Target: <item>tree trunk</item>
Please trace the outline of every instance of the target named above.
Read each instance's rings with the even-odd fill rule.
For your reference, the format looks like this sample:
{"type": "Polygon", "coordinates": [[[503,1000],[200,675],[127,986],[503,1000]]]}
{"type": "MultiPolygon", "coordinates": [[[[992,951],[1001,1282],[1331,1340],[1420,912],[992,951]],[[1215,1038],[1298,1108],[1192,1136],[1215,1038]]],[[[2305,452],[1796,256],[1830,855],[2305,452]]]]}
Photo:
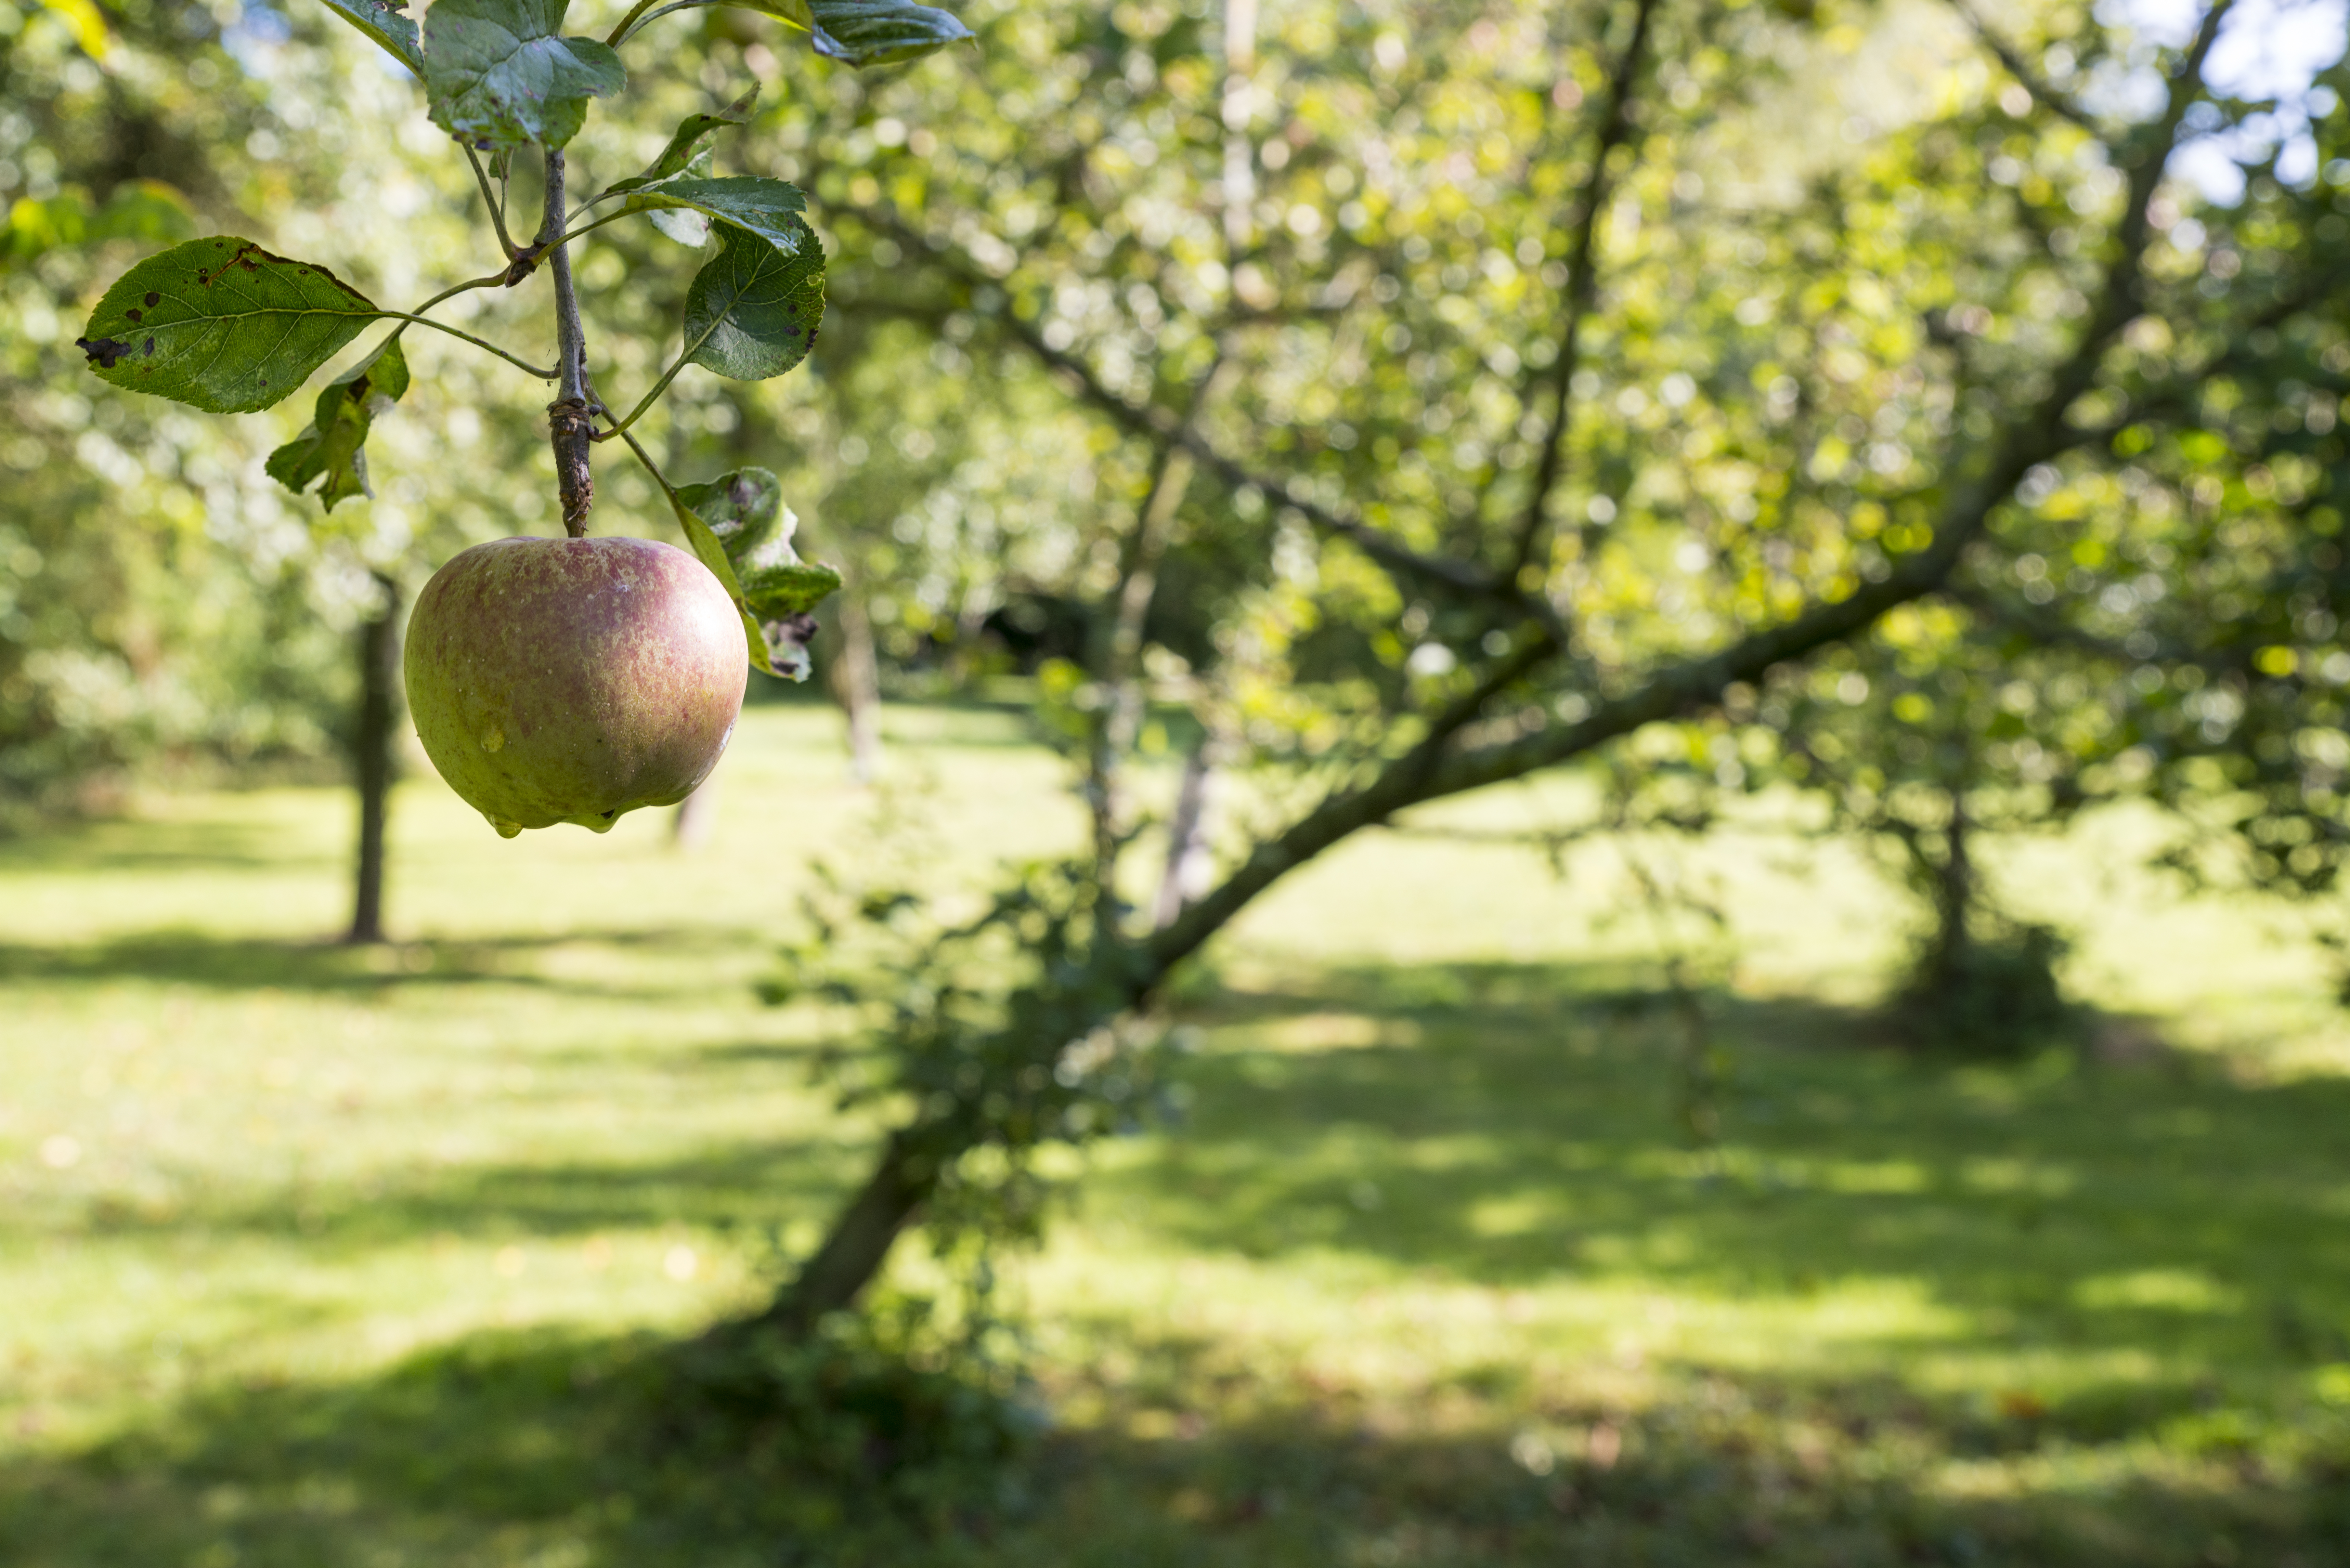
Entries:
{"type": "Polygon", "coordinates": [[[1187,759],[1170,826],[1166,866],[1153,909],[1153,928],[1165,929],[1209,888],[1212,866],[1209,847],[1215,779],[1212,735],[1204,735],[1187,759]]]}
{"type": "Polygon", "coordinates": [[[677,806],[672,826],[672,846],[681,853],[695,854],[707,845],[714,828],[719,792],[719,775],[714,771],[677,806]]]}
{"type": "Polygon", "coordinates": [[[841,594],[836,601],[842,642],[839,656],[827,667],[827,680],[846,715],[851,776],[860,785],[871,785],[879,776],[882,761],[878,660],[870,620],[861,597],[851,592],[841,594]]]}
{"type": "Polygon", "coordinates": [[[354,945],[384,941],[382,919],[388,798],[394,774],[394,742],[398,713],[398,615],[402,603],[399,584],[387,575],[375,575],[383,597],[380,613],[363,625],[359,636],[360,700],[353,749],[360,810],[353,919],[345,940],[354,945]]]}
{"type": "Polygon", "coordinates": [[[1930,991],[1939,996],[1953,996],[1968,983],[1971,940],[1969,917],[1976,900],[1975,877],[1970,857],[1971,824],[1967,813],[1964,791],[1952,790],[1942,858],[1935,869],[1931,898],[1936,925],[1928,966],[1930,991]]]}
{"type": "Polygon", "coordinates": [[[804,1338],[828,1313],[848,1308],[881,1267],[892,1245],[935,1188],[941,1168],[936,1157],[926,1150],[919,1125],[894,1132],[867,1184],[836,1218],[824,1242],[762,1313],[739,1327],[778,1330],[793,1339],[804,1338]]]}

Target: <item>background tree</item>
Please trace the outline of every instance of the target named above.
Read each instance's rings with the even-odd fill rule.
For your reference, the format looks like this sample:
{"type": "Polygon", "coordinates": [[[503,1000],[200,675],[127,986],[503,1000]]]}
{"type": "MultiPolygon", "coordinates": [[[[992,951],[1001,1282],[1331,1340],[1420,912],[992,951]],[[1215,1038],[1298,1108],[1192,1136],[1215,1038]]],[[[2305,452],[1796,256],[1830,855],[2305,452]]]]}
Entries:
{"type": "MultiPolygon", "coordinates": [[[[820,170],[815,182],[836,223],[903,250],[866,309],[969,314],[1008,375],[1024,360],[1115,434],[1066,583],[1097,631],[1052,695],[1095,758],[1084,779],[1097,833],[1084,859],[1005,886],[983,921],[918,932],[913,968],[933,976],[920,1019],[891,1013],[880,1075],[906,1108],[865,1181],[763,1321],[795,1331],[853,1298],[923,1206],[996,1183],[1012,1192],[1035,1144],[1112,1126],[1136,1082],[1134,1017],[1267,887],[1352,834],[1426,803],[1586,757],[1646,727],[1709,712],[1736,757],[1734,697],[1806,679],[1804,666],[1913,605],[1932,615],[2060,556],[2086,561],[2068,607],[2098,631],[2165,540],[2128,508],[2105,556],[2085,556],[2083,496],[2145,493],[2139,453],[2198,436],[2190,406],[2262,327],[2324,353],[2340,337],[2341,286],[2318,230],[2334,215],[2332,179],[2256,192],[2274,227],[2253,290],[2205,288],[2163,172],[2190,111],[2217,125],[2250,110],[2204,95],[2199,67],[2228,13],[2218,5],[2179,51],[2118,38],[2074,55],[2150,74],[2140,109],[2107,117],[2021,86],[1986,48],[1948,114],[1887,132],[1841,200],[1739,182],[1733,149],[1773,104],[1770,74],[1742,66],[1808,36],[1777,15],[1630,4],[1586,11],[1496,10],[1454,28],[1405,14],[1297,14],[1241,47],[1206,19],[1168,8],[991,21],[972,83],[1003,109],[951,145],[869,140],[869,162],[820,170]],[[1117,784],[1132,764],[1111,714],[1137,663],[1205,730],[1235,736],[1257,784],[1248,833],[1204,898],[1156,930],[1127,907],[1122,863],[1142,818],[1117,784]],[[1119,628],[1151,589],[1177,596],[1201,635],[1145,626],[1133,663],[1119,628]],[[1197,469],[1169,518],[1159,509],[1178,452],[1197,469]]],[[[874,120],[938,119],[908,80],[857,106],[874,120]]]]}

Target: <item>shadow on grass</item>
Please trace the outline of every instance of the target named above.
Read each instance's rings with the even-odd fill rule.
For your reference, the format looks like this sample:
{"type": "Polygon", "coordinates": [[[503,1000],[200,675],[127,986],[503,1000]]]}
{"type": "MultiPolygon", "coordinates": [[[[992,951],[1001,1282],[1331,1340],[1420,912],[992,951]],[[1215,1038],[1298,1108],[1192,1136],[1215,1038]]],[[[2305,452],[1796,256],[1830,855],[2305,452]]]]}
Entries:
{"type": "MultiPolygon", "coordinates": [[[[2339,1220],[2350,1090],[2326,1081],[2243,1087],[2184,1058],[2115,1071],[2064,1058],[1973,1068],[1877,1051],[1867,1018],[1805,1002],[1709,998],[1714,1031],[1735,1062],[1721,1151],[1688,1150],[1671,1137],[1669,1025],[1615,971],[1485,965],[1335,971],[1284,992],[1200,997],[1211,1044],[1182,1071],[1196,1097],[1190,1124],[1103,1168],[1088,1185],[1166,1252],[1238,1253],[1309,1268],[1318,1255],[1358,1253],[1438,1282],[1515,1288],[1576,1280],[1747,1303],[1865,1286],[1910,1291],[1925,1310],[1912,1322],[1767,1374],[1659,1350],[1658,1400],[1636,1411],[1581,1401],[1510,1364],[1474,1367],[1400,1415],[1203,1339],[1137,1342],[1130,1324],[1075,1325],[1135,1371],[1090,1382],[1083,1365],[1052,1366],[1050,1397],[1085,1416],[1013,1464],[885,1484],[865,1452],[812,1454],[778,1433],[713,1422],[678,1397],[679,1347],[646,1337],[484,1334],[353,1382],[207,1388],[113,1441],[0,1467],[0,1561],[14,1568],[159,1563],[274,1568],[330,1563],[730,1568],[731,1564],[1461,1564],[1605,1563],[2333,1565],[2350,1552],[2350,1417],[2306,1407],[2311,1368],[2350,1357],[2350,1256],[2339,1220]],[[2061,1390],[1922,1392],[1899,1358],[1918,1350],[2019,1358],[2067,1368],[2061,1390]],[[1973,1461],[2022,1460],[1975,1485],[1973,1461]]],[[[322,1249],[360,1251],[442,1230],[550,1233],[813,1212],[857,1169],[837,1148],[740,1144],[656,1165],[452,1168],[288,1217],[283,1204],[188,1210],[176,1229],[298,1227],[322,1249]]]]}
{"type": "MultiPolygon", "coordinates": [[[[307,1249],[326,1259],[407,1244],[432,1236],[471,1236],[494,1240],[556,1240],[677,1224],[741,1234],[747,1248],[764,1247],[765,1226],[819,1212],[860,1174],[865,1147],[828,1140],[707,1146],[689,1158],[627,1164],[553,1161],[501,1165],[455,1163],[424,1168],[401,1183],[369,1180],[358,1186],[314,1183],[291,1198],[283,1188],[221,1190],[197,1188],[182,1202],[142,1206],[101,1196],[84,1210],[81,1229],[90,1236],[194,1239],[252,1236],[297,1238],[307,1249]]],[[[0,1238],[20,1228],[0,1223],[0,1238]]]]}
{"type": "Polygon", "coordinates": [[[591,992],[617,998],[663,1000],[675,995],[674,985],[619,983],[609,979],[541,976],[527,967],[532,955],[553,949],[602,946],[632,949],[730,941],[758,944],[757,936],[656,929],[567,931],[545,936],[424,940],[353,947],[334,940],[294,941],[228,938],[193,929],[164,929],[104,941],[46,946],[0,940],[0,983],[30,981],[92,985],[132,980],[223,992],[270,990],[331,994],[371,994],[405,987],[495,984],[591,992]]]}
{"type": "Polygon", "coordinates": [[[1114,1410],[1099,1426],[1051,1432],[1019,1459],[981,1469],[892,1472],[870,1454],[810,1453],[791,1436],[722,1422],[678,1395],[678,1350],[649,1338],[483,1335],[345,1386],[237,1386],[193,1398],[146,1429],[74,1453],[26,1459],[0,1471],[0,1559],[17,1568],[159,1563],[300,1568],[327,1563],[730,1568],[735,1564],[1281,1564],[1750,1563],[1887,1568],[1913,1563],[2189,1564],[2237,1562],[2316,1568],[2350,1550],[2350,1499],[2337,1472],[2287,1485],[2249,1469],[2217,1488],[2051,1487],[1986,1500],[1942,1486],[1938,1468],[1975,1452],[2063,1451],[2061,1432],[1934,1406],[1889,1383],[1789,1381],[1692,1371],[1667,1399],[1639,1412],[1562,1404],[1506,1422],[1369,1424],[1342,1400],[1243,1389],[1245,1417],[1219,1424],[1207,1391],[1235,1395],[1211,1345],[1177,1341],[1138,1347],[1193,1405],[1114,1410]]]}
{"type": "Polygon", "coordinates": [[[260,822],[141,819],[63,822],[16,836],[0,835],[0,872],[67,870],[76,875],[188,871],[299,871],[342,863],[348,857],[329,843],[307,855],[290,849],[282,832],[260,822]]]}
{"type": "Polygon", "coordinates": [[[1705,1152],[1676,1143],[1671,1106],[1676,1022],[1600,975],[1531,966],[1339,971],[1295,990],[1203,999],[1214,1044],[1182,1068],[1196,1111],[1158,1158],[1103,1175],[1094,1190],[1187,1249],[1273,1259],[1313,1249],[1372,1255],[1485,1285],[1621,1277],[1713,1297],[1809,1296],[1844,1282],[1903,1282],[1932,1306],[1962,1312],[1978,1343],[2009,1348],[2132,1350],[2190,1376],[2273,1376],[2311,1361],[2350,1359],[2350,1230],[2341,1223],[2350,1083],[2324,1078],[2248,1087],[2180,1055],[2121,1069],[2067,1055],[1977,1066],[1887,1051],[1874,1018],[1808,1002],[1708,998],[1714,1044],[1730,1054],[1721,1147],[1705,1152]]]}

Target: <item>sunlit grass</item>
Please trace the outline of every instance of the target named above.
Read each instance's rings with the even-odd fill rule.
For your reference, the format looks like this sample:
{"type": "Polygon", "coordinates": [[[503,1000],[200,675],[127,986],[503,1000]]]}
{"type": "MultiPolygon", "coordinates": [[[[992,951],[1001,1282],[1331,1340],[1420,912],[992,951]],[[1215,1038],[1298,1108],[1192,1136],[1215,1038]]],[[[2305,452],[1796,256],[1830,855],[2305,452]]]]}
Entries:
{"type": "MultiPolygon", "coordinates": [[[[2126,867],[2146,825],[2121,818],[2009,857],[2015,896],[2083,935],[2074,984],[2132,1020],[2109,1056],[1979,1067],[1913,1062],[1887,1047],[1862,1006],[1900,948],[1900,909],[1852,859],[1747,836],[1707,851],[1746,940],[1708,1016],[1734,1061],[1720,1149],[1688,1147],[1671,1111],[1672,1021],[1639,1004],[1656,954],[1603,857],[1563,886],[1527,851],[1385,834],[1306,872],[1252,917],[1191,997],[1184,1124],[1100,1147],[1044,1252],[1014,1267],[1054,1430],[996,1503],[932,1533],[670,1454],[598,1392],[656,1343],[756,1297],[769,1232],[799,1245],[860,1168],[870,1127],[836,1113],[799,1064],[822,1020],[754,1001],[809,857],[852,844],[870,803],[847,786],[829,715],[754,710],[727,765],[714,844],[681,857],[656,815],[502,843],[427,775],[403,786],[395,810],[392,949],[338,949],[350,805],[336,792],[286,790],[151,799],[132,820],[0,846],[0,1561],[36,1568],[103,1563],[579,1564],[805,1563],[2300,1562],[2314,1568],[2350,1549],[2350,1085],[2321,967],[2283,921],[2225,903],[2178,907],[2126,867]]],[[[949,880],[1068,841],[1060,768],[1000,713],[897,712],[898,763],[949,880]]],[[[1572,805],[1568,785],[1452,807],[1455,823],[1526,826],[1572,805]]]]}

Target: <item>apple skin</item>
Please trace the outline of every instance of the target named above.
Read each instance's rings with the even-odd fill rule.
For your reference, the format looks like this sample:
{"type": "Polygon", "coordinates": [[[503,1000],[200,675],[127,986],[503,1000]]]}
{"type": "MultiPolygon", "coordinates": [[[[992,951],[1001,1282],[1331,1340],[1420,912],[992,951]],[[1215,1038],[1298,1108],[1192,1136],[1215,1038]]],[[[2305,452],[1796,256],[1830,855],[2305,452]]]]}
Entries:
{"type": "Polygon", "coordinates": [[[626,537],[546,539],[524,536],[497,540],[464,550],[440,568],[419,597],[411,618],[403,663],[409,707],[421,742],[441,776],[504,836],[567,821],[603,833],[625,811],[680,802],[711,773],[732,734],[747,686],[748,660],[741,617],[721,583],[688,552],[659,542],[626,537]]]}

